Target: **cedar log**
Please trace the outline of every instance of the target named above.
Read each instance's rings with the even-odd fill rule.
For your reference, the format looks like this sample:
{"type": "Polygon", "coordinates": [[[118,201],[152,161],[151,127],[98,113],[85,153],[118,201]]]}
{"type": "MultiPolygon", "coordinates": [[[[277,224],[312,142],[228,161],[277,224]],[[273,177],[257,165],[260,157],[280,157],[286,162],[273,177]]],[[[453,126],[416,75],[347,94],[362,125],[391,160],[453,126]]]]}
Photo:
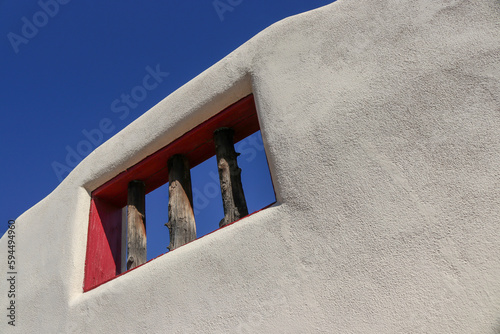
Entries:
{"type": "Polygon", "coordinates": [[[169,185],[169,195],[168,214],[169,222],[165,225],[169,228],[170,236],[170,245],[167,247],[170,251],[196,239],[196,227],[194,215],[190,172],[188,160],[186,156],[178,154],[171,157],[168,161],[169,185]]]}
{"type": "Polygon", "coordinates": [[[145,185],[143,181],[134,180],[129,183],[128,188],[127,221],[127,231],[128,229],[127,246],[128,251],[127,260],[127,270],[131,269],[140,265],[147,261],[147,246],[145,212],[145,185]]]}
{"type": "Polygon", "coordinates": [[[224,213],[224,218],[220,221],[219,226],[222,227],[248,215],[248,210],[243,190],[241,179],[241,170],[238,166],[237,162],[237,158],[240,154],[235,152],[233,140],[234,129],[223,127],[214,131],[214,138],[217,160],[223,203],[224,213]]]}

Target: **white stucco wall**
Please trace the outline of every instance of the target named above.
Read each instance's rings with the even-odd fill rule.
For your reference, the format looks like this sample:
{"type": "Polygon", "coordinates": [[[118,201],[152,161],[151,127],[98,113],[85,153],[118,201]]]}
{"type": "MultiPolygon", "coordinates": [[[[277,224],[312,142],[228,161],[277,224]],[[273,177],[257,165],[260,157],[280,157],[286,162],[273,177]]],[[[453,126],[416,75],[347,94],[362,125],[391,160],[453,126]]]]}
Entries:
{"type": "MultiPolygon", "coordinates": [[[[267,29],[171,95],[89,155],[50,195],[17,219],[18,270],[17,327],[11,328],[2,315],[0,332],[37,333],[413,333],[500,333],[500,28],[500,3],[496,0],[390,0],[386,1],[340,0],[328,6],[281,21],[267,29]],[[82,292],[90,197],[89,192],[225,107],[252,92],[255,96],[263,137],[278,200],[277,205],[187,245],[87,293],[82,292]]],[[[0,280],[0,305],[7,305],[7,281],[0,280]]],[[[6,259],[6,236],[0,240],[0,259],[6,259]]]]}

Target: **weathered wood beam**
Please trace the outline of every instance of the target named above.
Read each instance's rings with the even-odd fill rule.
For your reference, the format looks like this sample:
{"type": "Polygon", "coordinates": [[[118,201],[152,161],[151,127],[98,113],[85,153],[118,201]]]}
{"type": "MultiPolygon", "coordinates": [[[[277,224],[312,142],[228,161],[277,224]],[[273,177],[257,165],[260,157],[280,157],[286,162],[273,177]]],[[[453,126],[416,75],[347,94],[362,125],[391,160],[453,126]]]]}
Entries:
{"type": "Polygon", "coordinates": [[[140,265],[147,261],[147,243],[146,232],[145,209],[145,185],[143,181],[133,180],[128,185],[127,223],[127,270],[131,269],[140,265]]]}
{"type": "Polygon", "coordinates": [[[219,226],[222,227],[243,217],[249,214],[243,190],[241,179],[241,170],[238,166],[237,162],[237,158],[240,154],[235,152],[234,144],[233,140],[234,130],[230,128],[220,128],[214,131],[214,138],[218,167],[223,202],[224,214],[224,218],[220,221],[219,226]]]}
{"type": "Polygon", "coordinates": [[[127,214],[128,210],[127,209],[128,205],[124,207],[123,207],[121,211],[122,216],[121,219],[121,234],[120,265],[120,273],[127,271],[127,251],[128,247],[127,242],[128,218],[127,214]]]}
{"type": "Polygon", "coordinates": [[[170,236],[170,244],[168,247],[169,251],[175,249],[187,243],[196,239],[196,227],[193,209],[193,205],[190,170],[188,159],[182,155],[174,155],[168,161],[169,185],[169,195],[168,214],[169,222],[165,225],[169,228],[170,236]]]}

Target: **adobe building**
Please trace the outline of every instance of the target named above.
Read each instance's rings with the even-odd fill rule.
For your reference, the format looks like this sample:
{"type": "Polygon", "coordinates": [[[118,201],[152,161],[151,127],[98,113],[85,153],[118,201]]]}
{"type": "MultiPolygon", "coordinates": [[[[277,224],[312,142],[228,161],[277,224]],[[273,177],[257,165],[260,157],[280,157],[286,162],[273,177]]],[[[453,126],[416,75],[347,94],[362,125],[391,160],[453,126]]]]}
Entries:
{"type": "MultiPolygon", "coordinates": [[[[468,333],[500,333],[500,3],[496,0],[390,0],[386,1],[340,0],[332,4],[274,24],[166,98],[89,155],[51,194],[18,218],[15,225],[17,265],[16,327],[8,325],[9,282],[2,278],[0,300],[4,314],[0,327],[1,333],[468,333]],[[215,153],[208,146],[196,151],[220,127],[231,127],[240,138],[260,128],[276,196],[275,204],[124,273],[122,207],[128,206],[128,185],[136,179],[145,183],[145,192],[169,180],[165,167],[174,154],[183,154],[192,165],[215,153]]],[[[9,233],[0,240],[0,257],[7,273],[9,233]]]]}

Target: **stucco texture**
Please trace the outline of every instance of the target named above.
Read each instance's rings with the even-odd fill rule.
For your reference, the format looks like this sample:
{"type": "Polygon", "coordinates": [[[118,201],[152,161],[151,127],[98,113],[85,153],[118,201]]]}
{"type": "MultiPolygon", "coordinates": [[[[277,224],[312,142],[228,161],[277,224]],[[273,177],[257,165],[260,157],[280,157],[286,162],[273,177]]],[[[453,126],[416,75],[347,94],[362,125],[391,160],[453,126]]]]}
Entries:
{"type": "MultiPolygon", "coordinates": [[[[43,333],[500,333],[500,34],[500,3],[496,0],[390,0],[386,1],[340,0],[330,5],[274,24],[165,99],[89,155],[49,196],[16,220],[19,263],[17,326],[11,329],[4,318],[0,323],[0,332],[43,333]],[[232,103],[253,92],[278,202],[272,207],[169,253],[84,294],[82,288],[91,191],[232,103]]],[[[0,281],[0,303],[7,306],[7,281],[0,281]]],[[[7,241],[5,235],[0,242],[0,259],[6,259],[7,241]]]]}

